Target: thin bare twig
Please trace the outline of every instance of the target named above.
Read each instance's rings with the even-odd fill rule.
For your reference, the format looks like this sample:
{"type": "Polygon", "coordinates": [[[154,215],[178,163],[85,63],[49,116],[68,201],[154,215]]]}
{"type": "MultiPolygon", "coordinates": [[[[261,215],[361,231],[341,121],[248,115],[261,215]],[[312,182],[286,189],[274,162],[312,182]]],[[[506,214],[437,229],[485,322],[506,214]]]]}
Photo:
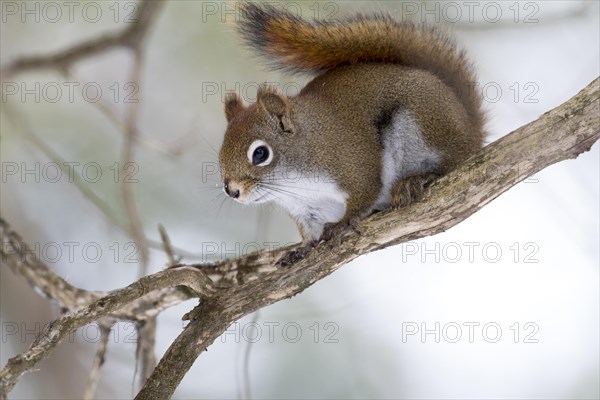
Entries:
{"type": "Polygon", "coordinates": [[[158,228],[159,230],[160,236],[163,243],[163,248],[168,259],[168,266],[173,267],[179,263],[180,259],[175,257],[169,236],[166,230],[162,224],[159,224],[158,228]]]}
{"type": "Polygon", "coordinates": [[[105,355],[111,330],[115,320],[107,319],[98,320],[101,334],[100,342],[91,367],[86,384],[83,397],[86,400],[90,400],[94,398],[98,382],[100,378],[100,370],[105,360],[105,355]]]}
{"type": "Polygon", "coordinates": [[[141,364],[140,386],[143,386],[148,378],[149,378],[157,363],[155,353],[156,331],[157,326],[156,317],[153,317],[138,324],[137,329],[138,336],[136,350],[136,363],[141,364]]]}
{"type": "MultiPolygon", "coordinates": [[[[72,65],[80,60],[100,53],[117,46],[127,47],[133,51],[134,61],[131,77],[131,81],[139,85],[142,64],[144,39],[163,1],[159,0],[152,1],[142,1],[137,4],[136,22],[117,34],[110,34],[71,47],[61,52],[49,55],[23,57],[14,61],[0,73],[3,79],[14,74],[35,69],[55,68],[67,76],[72,65]]],[[[132,237],[140,249],[140,276],[146,275],[149,261],[149,248],[136,207],[132,185],[123,179],[122,184],[123,198],[129,221],[129,226],[132,237]]],[[[123,163],[122,168],[127,168],[133,161],[133,146],[137,136],[137,121],[139,110],[139,105],[137,101],[131,103],[126,120],[125,129],[126,138],[123,153],[123,163]]]]}
{"type": "MultiPolygon", "coordinates": [[[[175,142],[171,143],[164,142],[144,135],[137,135],[136,140],[145,147],[166,155],[175,157],[180,154],[193,136],[194,131],[190,129],[183,135],[177,138],[175,142]]],[[[124,122],[113,105],[104,97],[100,97],[100,99],[92,104],[95,107],[118,129],[124,130],[124,122]]],[[[76,82],[81,85],[88,83],[79,77],[70,69],[62,71],[65,78],[72,82],[76,82]]]]}
{"type": "Polygon", "coordinates": [[[14,125],[19,127],[23,137],[33,144],[36,148],[40,150],[47,159],[53,162],[60,168],[62,173],[69,177],[69,180],[80,193],[84,196],[103,214],[110,220],[114,222],[118,227],[118,221],[115,217],[108,204],[103,201],[93,190],[91,190],[76,168],[69,168],[69,163],[58,153],[50,146],[35,134],[26,117],[20,113],[20,111],[9,103],[3,105],[8,112],[6,113],[8,117],[14,125]]]}
{"type": "MultiPolygon", "coordinates": [[[[136,351],[136,361],[135,376],[137,373],[138,364],[141,364],[140,387],[144,385],[154,369],[156,365],[155,347],[157,323],[156,316],[153,316],[145,320],[141,321],[137,324],[137,328],[138,337],[136,351]]],[[[159,224],[158,228],[166,255],[168,259],[168,266],[173,267],[177,264],[168,234],[163,226],[159,224]]]]}
{"type": "MultiPolygon", "coordinates": [[[[67,77],[74,77],[71,71],[74,64],[83,59],[100,54],[115,47],[125,47],[131,49],[134,54],[134,65],[132,73],[132,82],[137,82],[139,88],[139,81],[143,51],[143,41],[165,0],[142,0],[137,3],[138,8],[134,22],[121,32],[109,34],[78,44],[57,53],[44,55],[26,56],[19,58],[8,65],[0,68],[0,76],[2,80],[19,73],[32,70],[55,69],[67,77]]],[[[147,274],[147,265],[149,254],[149,247],[160,248],[158,242],[147,239],[144,235],[133,194],[133,187],[123,182],[123,197],[128,216],[130,233],[140,248],[141,260],[140,276],[147,274]]],[[[126,137],[122,168],[126,168],[128,162],[133,162],[133,151],[134,141],[146,142],[149,146],[162,151],[158,143],[141,138],[137,131],[137,117],[139,106],[135,101],[131,106],[125,122],[126,137]]],[[[83,185],[79,180],[74,180],[76,187],[83,193],[106,215],[115,222],[114,217],[105,203],[83,185]]],[[[28,138],[52,160],[60,160],[60,157],[34,135],[30,134],[28,138]]],[[[95,104],[112,122],[121,125],[120,120],[113,109],[102,100],[95,104]]],[[[179,253],[191,256],[198,256],[179,249],[179,253]]],[[[59,161],[58,165],[65,169],[65,164],[59,161]]],[[[26,119],[22,119],[18,123],[23,125],[26,119]]],[[[170,154],[177,150],[167,149],[170,154]]],[[[119,227],[122,222],[116,221],[119,227]]]]}
{"type": "MultiPolygon", "coordinates": [[[[140,250],[140,266],[139,277],[143,276],[147,274],[149,258],[149,249],[143,229],[142,223],[138,213],[134,195],[134,185],[126,179],[122,179],[122,196],[129,222],[129,230],[133,238],[140,250]]],[[[136,100],[130,104],[126,119],[125,128],[125,137],[121,167],[124,177],[128,168],[133,164],[134,156],[134,146],[138,133],[137,122],[139,111],[139,102],[136,100]]],[[[142,64],[142,52],[140,47],[134,48],[134,62],[130,82],[135,82],[140,88],[140,80],[142,64]]]]}
{"type": "MultiPolygon", "coordinates": [[[[121,219],[116,217],[114,213],[106,203],[92,190],[86,184],[80,173],[74,168],[69,168],[69,163],[46,143],[33,133],[32,127],[30,126],[26,117],[20,114],[19,110],[15,108],[9,103],[4,103],[3,107],[7,111],[6,115],[14,125],[19,127],[24,137],[28,140],[47,157],[50,161],[54,162],[69,179],[76,189],[98,209],[113,225],[117,227],[127,234],[127,228],[121,219]]],[[[153,240],[145,239],[149,247],[156,249],[163,249],[163,243],[153,240]]],[[[190,257],[199,257],[199,254],[193,254],[181,248],[173,247],[178,253],[190,257]]]]}
{"type": "Polygon", "coordinates": [[[137,3],[136,21],[120,32],[116,33],[112,33],[77,44],[65,50],[53,54],[28,56],[18,58],[7,66],[0,68],[0,76],[4,79],[15,74],[32,70],[45,69],[53,68],[59,70],[67,70],[75,63],[85,58],[100,54],[115,47],[127,47],[134,48],[139,46],[154,19],[156,14],[164,0],[150,0],[146,1],[141,1],[137,3]]]}

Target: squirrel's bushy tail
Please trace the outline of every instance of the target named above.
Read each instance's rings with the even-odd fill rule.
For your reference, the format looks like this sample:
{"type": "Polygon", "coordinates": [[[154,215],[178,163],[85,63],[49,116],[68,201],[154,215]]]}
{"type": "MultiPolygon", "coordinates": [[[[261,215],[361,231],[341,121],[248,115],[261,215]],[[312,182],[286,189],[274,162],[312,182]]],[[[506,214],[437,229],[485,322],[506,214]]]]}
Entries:
{"type": "Polygon", "coordinates": [[[343,65],[358,63],[393,63],[430,71],[454,90],[472,118],[481,123],[481,97],[469,89],[475,82],[475,75],[473,69],[464,52],[457,49],[455,42],[435,28],[398,21],[391,17],[383,14],[361,15],[334,21],[321,21],[309,22],[299,18],[290,13],[267,4],[243,2],[241,6],[241,19],[238,23],[238,29],[246,43],[260,54],[266,57],[271,67],[294,73],[315,73],[327,71],[343,65]]]}

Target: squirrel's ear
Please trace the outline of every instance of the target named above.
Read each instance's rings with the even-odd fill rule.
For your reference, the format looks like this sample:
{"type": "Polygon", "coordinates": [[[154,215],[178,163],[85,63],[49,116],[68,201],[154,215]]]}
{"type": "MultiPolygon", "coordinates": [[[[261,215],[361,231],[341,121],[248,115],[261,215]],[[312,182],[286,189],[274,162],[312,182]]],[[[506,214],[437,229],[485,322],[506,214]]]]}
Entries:
{"type": "Polygon", "coordinates": [[[278,93],[274,90],[263,86],[258,89],[257,96],[257,102],[264,107],[265,110],[269,113],[278,116],[280,116],[288,112],[288,108],[287,99],[283,96],[278,93]]]}
{"type": "Polygon", "coordinates": [[[225,95],[225,100],[224,104],[225,114],[227,122],[230,122],[236,114],[244,109],[244,107],[241,99],[236,93],[230,92],[225,95]]]}
{"type": "Polygon", "coordinates": [[[260,86],[257,92],[257,103],[268,113],[276,118],[279,122],[281,128],[284,132],[288,133],[293,131],[293,129],[290,117],[290,112],[288,100],[286,96],[280,94],[275,90],[266,86],[260,86]]]}

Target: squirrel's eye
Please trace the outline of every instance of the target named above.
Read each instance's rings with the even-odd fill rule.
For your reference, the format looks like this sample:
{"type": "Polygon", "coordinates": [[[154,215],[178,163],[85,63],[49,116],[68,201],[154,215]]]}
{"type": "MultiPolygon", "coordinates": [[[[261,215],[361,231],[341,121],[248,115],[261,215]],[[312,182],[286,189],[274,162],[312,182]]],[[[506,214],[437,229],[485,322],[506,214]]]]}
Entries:
{"type": "Polygon", "coordinates": [[[265,146],[259,146],[254,150],[252,160],[253,165],[259,165],[268,159],[270,153],[267,147],[265,146]]]}
{"type": "Polygon", "coordinates": [[[273,154],[270,146],[265,142],[261,140],[255,140],[251,145],[248,150],[248,158],[252,165],[259,166],[264,166],[269,165],[273,158],[273,154]]]}

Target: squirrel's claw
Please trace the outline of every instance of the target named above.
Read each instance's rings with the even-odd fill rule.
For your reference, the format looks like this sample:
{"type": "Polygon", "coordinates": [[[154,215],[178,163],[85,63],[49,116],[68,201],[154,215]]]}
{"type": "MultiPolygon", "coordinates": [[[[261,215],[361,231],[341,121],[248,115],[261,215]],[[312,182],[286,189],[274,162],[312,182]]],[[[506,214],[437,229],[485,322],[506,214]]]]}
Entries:
{"type": "Polygon", "coordinates": [[[324,226],[322,235],[319,240],[315,240],[308,243],[295,250],[290,251],[281,257],[275,264],[278,267],[287,267],[302,259],[307,255],[314,250],[317,245],[322,241],[330,241],[333,248],[338,247],[341,243],[341,238],[348,230],[352,230],[359,235],[363,235],[363,231],[359,224],[359,218],[352,218],[352,219],[335,223],[328,223],[324,226]]]}
{"type": "Polygon", "coordinates": [[[304,245],[296,250],[292,250],[284,255],[274,264],[278,267],[287,267],[302,259],[313,250],[317,246],[318,242],[317,241],[313,241],[304,245]]]}

